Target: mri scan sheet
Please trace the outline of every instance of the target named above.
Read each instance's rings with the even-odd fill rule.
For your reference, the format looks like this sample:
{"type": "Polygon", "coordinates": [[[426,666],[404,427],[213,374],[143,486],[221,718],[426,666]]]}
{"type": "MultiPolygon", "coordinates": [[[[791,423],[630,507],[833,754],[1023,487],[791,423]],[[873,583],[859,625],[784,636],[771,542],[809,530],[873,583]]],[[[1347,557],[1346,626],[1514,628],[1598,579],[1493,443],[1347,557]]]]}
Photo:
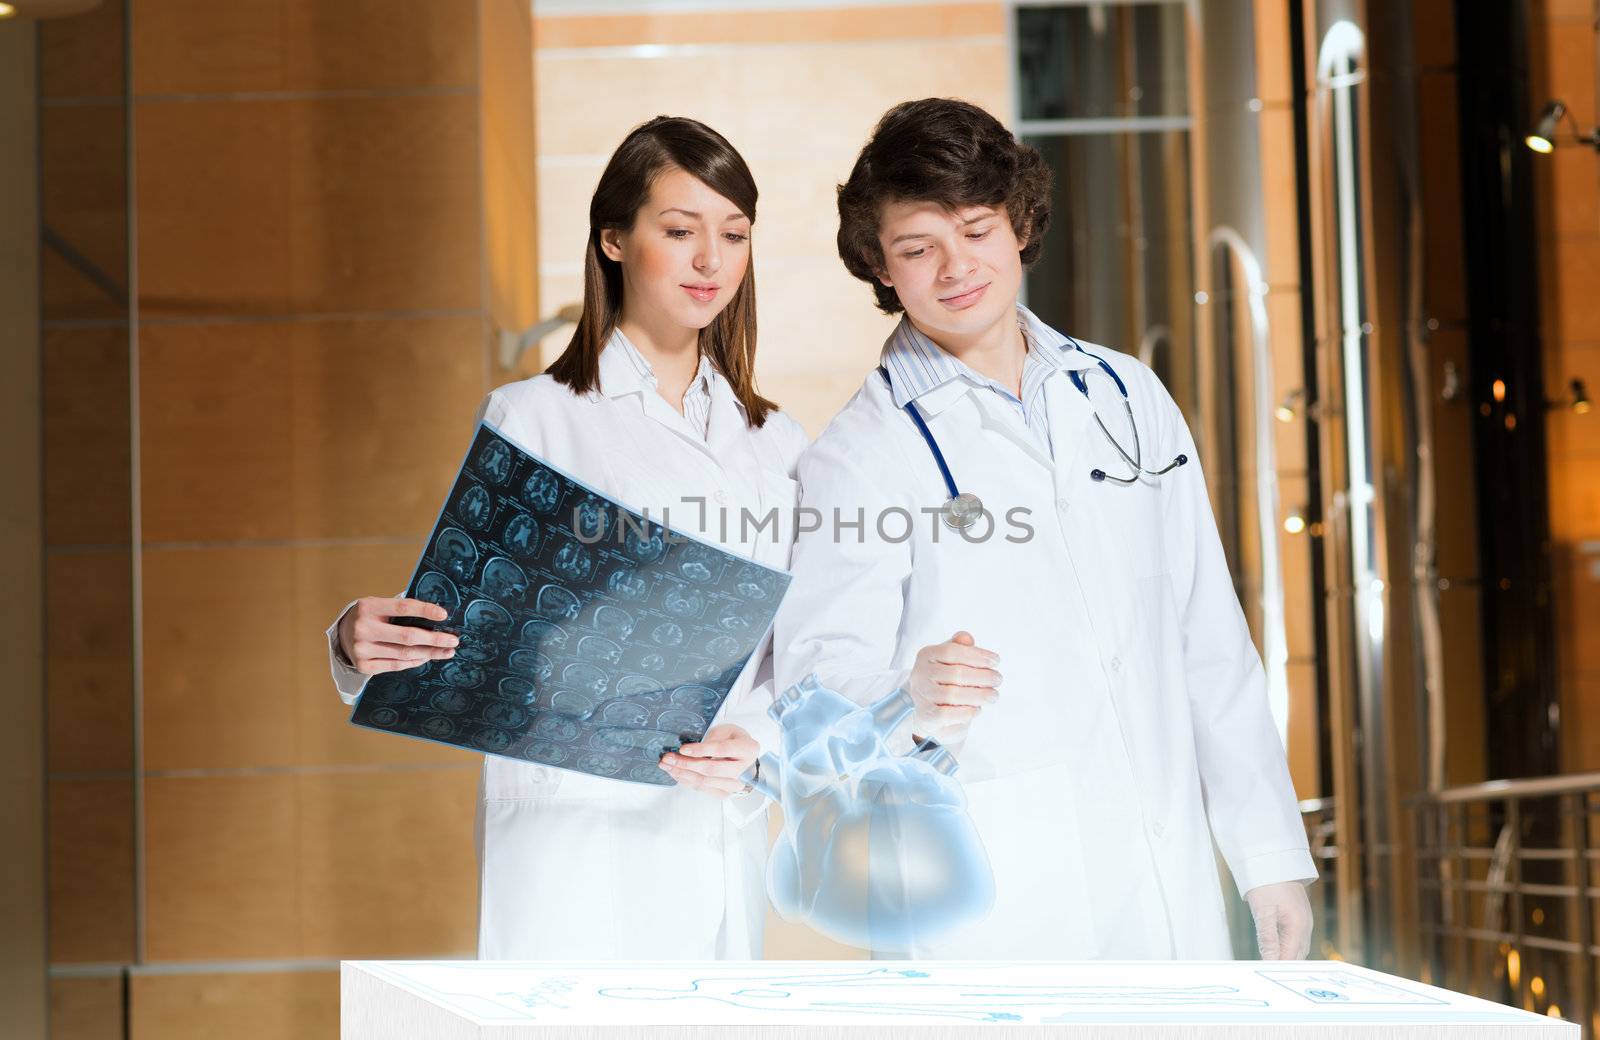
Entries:
{"type": "Polygon", "coordinates": [[[664,526],[628,509],[517,447],[486,422],[479,429],[408,586],[407,596],[440,604],[450,613],[444,622],[405,619],[407,623],[455,633],[460,641],[454,658],[372,677],[350,716],[354,724],[525,761],[638,783],[673,784],[657,763],[662,752],[700,740],[769,629],[790,576],[664,526]]]}

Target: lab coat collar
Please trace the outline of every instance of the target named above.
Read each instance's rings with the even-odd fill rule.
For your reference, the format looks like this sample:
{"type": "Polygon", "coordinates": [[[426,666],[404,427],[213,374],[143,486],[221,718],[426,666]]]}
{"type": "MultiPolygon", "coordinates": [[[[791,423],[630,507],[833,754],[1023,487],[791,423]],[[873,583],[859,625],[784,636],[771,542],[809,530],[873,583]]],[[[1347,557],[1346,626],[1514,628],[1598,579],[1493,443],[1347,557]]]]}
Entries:
{"type": "MultiPolygon", "coordinates": [[[[925,417],[936,415],[973,388],[972,380],[982,378],[915,327],[908,318],[904,316],[884,345],[880,361],[890,372],[892,397],[899,408],[914,400],[925,417]]],[[[1059,370],[1068,371],[1091,367],[1097,363],[1076,345],[1075,341],[1051,328],[1024,306],[1016,306],[1019,321],[1031,349],[1059,370]]]]}

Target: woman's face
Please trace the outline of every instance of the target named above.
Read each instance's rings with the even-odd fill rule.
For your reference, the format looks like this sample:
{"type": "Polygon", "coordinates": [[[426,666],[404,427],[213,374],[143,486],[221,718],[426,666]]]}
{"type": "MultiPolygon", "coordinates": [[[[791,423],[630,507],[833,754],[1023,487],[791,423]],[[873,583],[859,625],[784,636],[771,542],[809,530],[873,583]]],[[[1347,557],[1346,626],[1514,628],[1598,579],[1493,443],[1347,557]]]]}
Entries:
{"type": "Polygon", "coordinates": [[[647,325],[660,323],[695,329],[705,328],[731,301],[749,267],[751,223],[736,205],[687,172],[673,166],[656,177],[647,200],[635,215],[633,226],[626,230],[607,229],[601,233],[601,244],[606,256],[620,263],[624,281],[624,311],[631,320],[647,325]]]}

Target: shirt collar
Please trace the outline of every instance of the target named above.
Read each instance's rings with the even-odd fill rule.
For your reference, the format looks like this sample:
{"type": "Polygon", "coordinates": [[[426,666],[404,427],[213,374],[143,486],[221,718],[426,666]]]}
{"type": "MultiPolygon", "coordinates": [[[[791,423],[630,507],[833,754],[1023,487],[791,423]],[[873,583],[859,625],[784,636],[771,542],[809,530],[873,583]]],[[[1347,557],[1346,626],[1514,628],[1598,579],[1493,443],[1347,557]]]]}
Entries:
{"type": "MultiPolygon", "coordinates": [[[[601,353],[599,362],[600,390],[605,396],[615,397],[646,390],[655,390],[657,379],[650,362],[618,327],[612,333],[601,353]]],[[[689,394],[699,393],[710,394],[715,383],[722,378],[708,357],[702,353],[694,376],[687,390],[689,394]]]]}
{"type": "MultiPolygon", "coordinates": [[[[915,399],[924,412],[937,413],[970,386],[999,386],[941,348],[911,323],[908,317],[903,317],[885,345],[880,361],[890,372],[893,398],[897,407],[903,408],[915,399]]],[[[1059,370],[1083,369],[1094,365],[1094,360],[1077,347],[1075,341],[1047,325],[1029,310],[1019,304],[1016,309],[1031,355],[1059,370]]]]}

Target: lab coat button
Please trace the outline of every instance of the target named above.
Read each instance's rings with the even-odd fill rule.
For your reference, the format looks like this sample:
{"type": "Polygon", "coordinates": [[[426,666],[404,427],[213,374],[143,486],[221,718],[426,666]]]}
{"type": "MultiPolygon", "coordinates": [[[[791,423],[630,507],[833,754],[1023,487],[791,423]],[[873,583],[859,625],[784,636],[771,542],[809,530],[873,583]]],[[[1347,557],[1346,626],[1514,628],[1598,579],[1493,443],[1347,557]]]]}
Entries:
{"type": "Polygon", "coordinates": [[[728,502],[728,493],[724,490],[717,490],[714,496],[717,502],[724,505],[728,502]]]}
{"type": "Polygon", "coordinates": [[[1120,672],[1122,665],[1121,657],[1113,657],[1110,662],[1111,669],[1115,672],[1120,672]]]}
{"type": "Polygon", "coordinates": [[[1160,822],[1152,824],[1151,829],[1152,833],[1158,838],[1162,836],[1164,832],[1164,825],[1160,822]]]}
{"type": "Polygon", "coordinates": [[[1068,512],[1070,504],[1068,500],[1063,498],[1057,500],[1056,505],[1059,512],[1064,513],[1068,512]]]}

